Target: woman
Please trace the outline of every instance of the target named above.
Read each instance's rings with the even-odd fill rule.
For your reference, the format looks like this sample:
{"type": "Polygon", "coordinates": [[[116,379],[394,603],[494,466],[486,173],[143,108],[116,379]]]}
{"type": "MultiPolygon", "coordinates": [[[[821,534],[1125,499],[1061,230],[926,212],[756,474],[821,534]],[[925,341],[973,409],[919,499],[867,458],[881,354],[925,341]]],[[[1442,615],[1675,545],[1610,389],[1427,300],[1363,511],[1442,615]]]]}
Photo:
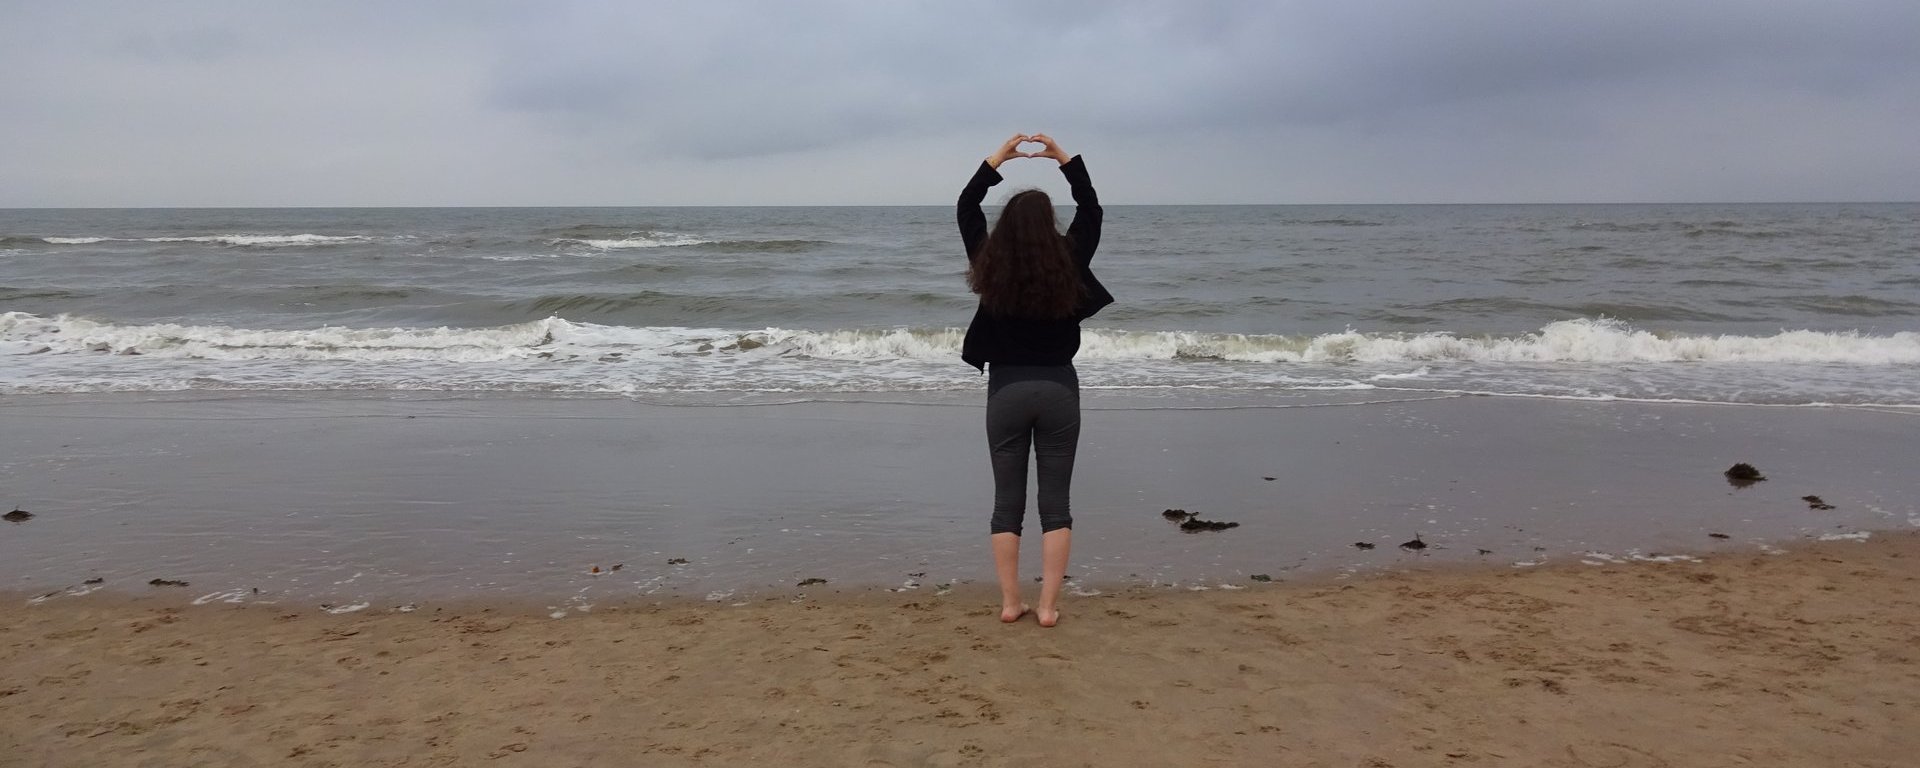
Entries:
{"type": "Polygon", "coordinates": [[[1069,489],[1080,427],[1077,377],[1071,362],[1080,345],[1080,323],[1114,300],[1088,268],[1100,237],[1102,211],[1081,157],[1070,157],[1048,135],[1016,135],[985,159],[958,198],[957,219],[969,260],[968,284],[981,300],[963,341],[963,360],[989,373],[986,424],[996,491],[990,538],[1003,599],[1001,621],[1015,622],[1031,610],[1021,599],[1018,575],[1018,552],[1026,498],[1028,453],[1031,446],[1038,469],[1038,510],[1042,532],[1042,586],[1037,608],[1032,609],[1042,627],[1058,623],[1058,599],[1070,553],[1071,533],[1069,489]],[[1051,198],[1039,190],[1026,190],[1009,197],[990,235],[980,205],[990,187],[1002,180],[996,169],[1006,160],[1025,157],[1055,159],[1070,186],[1077,211],[1064,237],[1057,231],[1051,198]],[[1041,143],[1040,152],[1020,152],[1021,143],[1041,143]]]}

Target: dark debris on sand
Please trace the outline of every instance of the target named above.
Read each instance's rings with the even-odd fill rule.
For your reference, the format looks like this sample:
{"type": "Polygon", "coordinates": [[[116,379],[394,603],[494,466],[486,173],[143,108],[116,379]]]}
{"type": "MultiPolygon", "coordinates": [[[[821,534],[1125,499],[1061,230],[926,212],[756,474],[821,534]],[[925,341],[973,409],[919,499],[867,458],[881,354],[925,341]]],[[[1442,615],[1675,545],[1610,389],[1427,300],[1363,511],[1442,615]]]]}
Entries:
{"type": "Polygon", "coordinates": [[[1398,545],[1402,549],[1412,551],[1420,551],[1429,547],[1423,540],[1419,533],[1411,540],[1398,545]]]}
{"type": "Polygon", "coordinates": [[[806,587],[816,585],[828,584],[828,579],[814,577],[801,580],[797,585],[799,587],[806,587]]]}
{"type": "Polygon", "coordinates": [[[1820,497],[1816,495],[1802,496],[1802,500],[1808,503],[1810,509],[1817,510],[1831,510],[1836,508],[1832,505],[1827,503],[1820,497]]]}
{"type": "Polygon", "coordinates": [[[1197,517],[1197,513],[1189,512],[1183,509],[1168,509],[1163,511],[1162,516],[1170,522],[1177,523],[1183,532],[1192,533],[1207,531],[1219,531],[1239,527],[1239,522],[1220,522],[1203,520],[1197,517]]]}
{"type": "Polygon", "coordinates": [[[1753,465],[1742,462],[1734,465],[1725,471],[1724,475],[1729,483],[1736,487],[1745,487],[1754,483],[1767,480],[1753,465]]]}
{"type": "Polygon", "coordinates": [[[1357,541],[1350,545],[1357,549],[1364,550],[1370,550],[1374,549],[1376,545],[1372,542],[1362,541],[1357,541]]]}
{"type": "Polygon", "coordinates": [[[1731,537],[1727,534],[1715,532],[1711,532],[1707,534],[1712,538],[1719,539],[1728,539],[1731,537]]]}
{"type": "Polygon", "coordinates": [[[667,562],[668,565],[681,565],[688,564],[688,559],[675,557],[677,558],[670,558],[667,562]]]}
{"type": "Polygon", "coordinates": [[[149,585],[159,587],[165,586],[172,587],[184,587],[189,586],[189,582],[182,580],[173,580],[156,578],[149,581],[149,585]]]}
{"type": "Polygon", "coordinates": [[[1239,522],[1208,521],[1194,517],[1180,523],[1180,527],[1183,532],[1192,533],[1207,531],[1221,531],[1240,526],[1239,522]]]}
{"type": "Polygon", "coordinates": [[[1269,582],[1273,581],[1272,577],[1268,574],[1253,574],[1249,576],[1250,580],[1257,582],[1269,582]]]}
{"type": "Polygon", "coordinates": [[[0,519],[13,523],[20,523],[32,519],[35,515],[24,510],[16,508],[10,512],[0,515],[0,519]]]}

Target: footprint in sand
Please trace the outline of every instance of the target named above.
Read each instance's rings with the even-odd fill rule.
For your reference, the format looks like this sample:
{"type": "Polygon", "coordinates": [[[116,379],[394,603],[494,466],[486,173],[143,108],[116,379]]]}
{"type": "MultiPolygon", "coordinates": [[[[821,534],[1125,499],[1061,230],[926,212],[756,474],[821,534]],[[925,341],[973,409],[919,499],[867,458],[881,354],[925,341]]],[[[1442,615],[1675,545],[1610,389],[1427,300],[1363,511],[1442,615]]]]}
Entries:
{"type": "Polygon", "coordinates": [[[1568,745],[1567,752],[1574,765],[1586,768],[1665,768],[1671,765],[1667,760],[1640,749],[1616,743],[1594,745],[1568,745]]]}

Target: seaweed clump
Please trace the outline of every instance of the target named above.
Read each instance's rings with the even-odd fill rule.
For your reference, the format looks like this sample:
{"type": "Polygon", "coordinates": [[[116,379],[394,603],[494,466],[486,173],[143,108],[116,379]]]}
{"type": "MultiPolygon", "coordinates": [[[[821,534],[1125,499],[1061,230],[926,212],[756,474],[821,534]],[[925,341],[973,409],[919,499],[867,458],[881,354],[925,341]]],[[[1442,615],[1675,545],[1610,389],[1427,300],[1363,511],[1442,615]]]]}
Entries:
{"type": "Polygon", "coordinates": [[[1750,464],[1743,462],[1734,465],[1724,472],[1724,476],[1730,484],[1736,487],[1745,487],[1767,479],[1757,468],[1750,464]]]}

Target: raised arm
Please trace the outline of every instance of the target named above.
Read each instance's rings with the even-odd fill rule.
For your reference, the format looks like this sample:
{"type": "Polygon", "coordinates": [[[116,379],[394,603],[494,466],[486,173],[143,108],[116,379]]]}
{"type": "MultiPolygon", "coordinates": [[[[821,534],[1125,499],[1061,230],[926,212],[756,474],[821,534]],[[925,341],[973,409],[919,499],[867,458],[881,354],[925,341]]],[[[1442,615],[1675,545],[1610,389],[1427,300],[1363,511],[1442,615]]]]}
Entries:
{"type": "Polygon", "coordinates": [[[1090,263],[1100,241],[1103,219],[1103,211],[1089,177],[1083,158],[1077,155],[1069,162],[1061,166],[1062,173],[1067,178],[1076,207],[1075,216],[1068,229],[1068,236],[1073,243],[1073,250],[1078,263],[1084,266],[1090,263]]]}
{"type": "Polygon", "coordinates": [[[1044,144],[1045,150],[1027,156],[1056,159],[1069,185],[1076,207],[1075,216],[1066,233],[1073,243],[1074,256],[1081,266],[1089,265],[1099,243],[1103,218],[1103,212],[1081,156],[1066,154],[1053,139],[1044,134],[1035,134],[1028,139],[1044,144]]]}
{"type": "Polygon", "coordinates": [[[1028,156],[1017,149],[1018,145],[1029,138],[1024,135],[1016,134],[984,160],[961,193],[956,206],[957,220],[969,262],[973,259],[987,236],[986,219],[980,205],[986,196],[987,190],[1003,180],[996,168],[1007,159],[1028,156]]]}

